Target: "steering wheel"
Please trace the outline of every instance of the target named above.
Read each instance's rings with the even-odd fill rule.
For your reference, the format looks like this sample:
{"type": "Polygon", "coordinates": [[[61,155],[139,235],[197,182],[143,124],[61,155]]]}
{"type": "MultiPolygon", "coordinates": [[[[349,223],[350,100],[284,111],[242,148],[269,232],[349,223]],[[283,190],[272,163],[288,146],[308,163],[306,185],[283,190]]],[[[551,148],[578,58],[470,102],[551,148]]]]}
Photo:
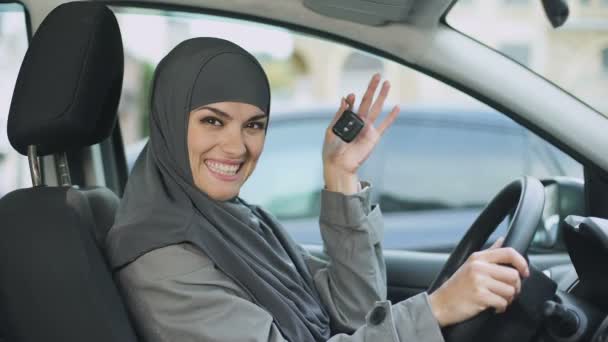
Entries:
{"type": "MultiPolygon", "coordinates": [[[[542,215],[545,197],[544,187],[539,180],[529,176],[525,176],[510,183],[498,193],[484,209],[474,222],[450,256],[442,269],[429,287],[428,293],[432,293],[448,280],[467,259],[473,253],[480,250],[487,241],[490,236],[509,213],[514,213],[509,224],[503,247],[512,247],[520,254],[525,256],[542,215]]],[[[461,342],[474,340],[475,336],[494,314],[492,309],[489,309],[468,320],[443,329],[444,338],[448,342],[461,342]]]]}

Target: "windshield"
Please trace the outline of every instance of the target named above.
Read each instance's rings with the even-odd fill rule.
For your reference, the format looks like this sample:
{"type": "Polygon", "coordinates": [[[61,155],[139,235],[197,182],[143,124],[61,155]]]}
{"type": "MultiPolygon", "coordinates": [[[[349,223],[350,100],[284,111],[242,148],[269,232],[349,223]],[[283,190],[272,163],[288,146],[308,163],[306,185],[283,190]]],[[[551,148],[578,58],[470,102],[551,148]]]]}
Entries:
{"type": "Polygon", "coordinates": [[[448,24],[463,33],[499,51],[544,77],[604,114],[608,116],[608,98],[606,90],[608,89],[608,0],[577,0],[569,1],[570,15],[567,21],[561,28],[553,29],[544,12],[541,0],[459,0],[446,17],[448,24]]]}

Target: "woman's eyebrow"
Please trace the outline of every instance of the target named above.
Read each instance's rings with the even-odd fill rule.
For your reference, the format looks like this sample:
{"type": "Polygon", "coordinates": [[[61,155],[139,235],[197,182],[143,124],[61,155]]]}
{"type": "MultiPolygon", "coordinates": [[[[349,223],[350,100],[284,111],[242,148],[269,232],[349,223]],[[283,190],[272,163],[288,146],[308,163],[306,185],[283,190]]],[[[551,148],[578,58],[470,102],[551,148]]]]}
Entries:
{"type": "Polygon", "coordinates": [[[254,116],[247,120],[250,121],[255,121],[255,120],[267,118],[267,115],[263,113],[259,114],[258,114],[254,116]]]}
{"type": "Polygon", "coordinates": [[[204,107],[200,107],[200,109],[206,109],[213,112],[218,115],[228,119],[232,119],[232,116],[231,116],[227,113],[219,109],[213,107],[207,106],[202,106],[204,107]]]}
{"type": "MultiPolygon", "coordinates": [[[[200,107],[200,109],[206,109],[213,112],[218,115],[224,117],[228,119],[232,119],[232,116],[226,112],[221,110],[220,109],[209,106],[202,106],[204,107],[200,107]]],[[[267,115],[263,113],[260,113],[248,119],[247,121],[252,121],[267,117],[267,115]]]]}

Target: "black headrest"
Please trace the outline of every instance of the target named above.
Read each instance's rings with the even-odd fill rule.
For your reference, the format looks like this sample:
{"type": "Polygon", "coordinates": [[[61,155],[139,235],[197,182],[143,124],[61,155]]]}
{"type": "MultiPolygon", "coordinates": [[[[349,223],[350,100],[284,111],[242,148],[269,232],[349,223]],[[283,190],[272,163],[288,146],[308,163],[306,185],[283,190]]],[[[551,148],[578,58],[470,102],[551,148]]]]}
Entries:
{"type": "Polygon", "coordinates": [[[115,16],[105,5],[91,2],[73,2],[61,5],[53,10],[44,20],[33,37],[20,69],[11,104],[8,121],[8,137],[13,147],[22,154],[27,154],[27,145],[37,145],[38,156],[61,152],[98,143],[110,135],[116,121],[116,112],[121,92],[124,60],[121,36],[115,16]]]}

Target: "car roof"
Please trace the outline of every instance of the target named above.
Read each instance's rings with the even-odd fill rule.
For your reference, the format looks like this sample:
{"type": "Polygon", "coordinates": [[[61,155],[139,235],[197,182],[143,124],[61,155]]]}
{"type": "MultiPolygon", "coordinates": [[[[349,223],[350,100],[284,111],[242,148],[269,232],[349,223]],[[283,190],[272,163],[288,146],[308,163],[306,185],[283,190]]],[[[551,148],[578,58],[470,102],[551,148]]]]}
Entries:
{"type": "MultiPolygon", "coordinates": [[[[246,17],[254,16],[258,19],[264,19],[296,25],[309,29],[316,28],[318,32],[343,32],[347,35],[362,38],[369,29],[369,25],[354,22],[348,18],[342,18],[338,19],[322,15],[314,11],[301,0],[203,0],[141,0],[136,3],[124,1],[130,6],[137,6],[137,3],[147,6],[155,6],[159,8],[165,8],[169,5],[175,5],[188,6],[194,9],[198,8],[205,9],[211,14],[218,11],[227,11],[237,15],[241,14],[246,17]]],[[[437,26],[445,11],[450,7],[452,0],[392,0],[391,7],[401,6],[410,9],[400,22],[424,31],[432,31],[434,26],[437,26]]],[[[31,15],[34,28],[38,26],[49,10],[71,0],[23,0],[31,15]]],[[[394,36],[386,36],[380,41],[377,36],[369,42],[371,47],[377,44],[394,44],[394,36]]],[[[387,25],[377,25],[375,32],[387,32],[387,25]]],[[[367,5],[366,10],[373,12],[375,7],[367,5]]],[[[122,1],[112,1],[110,5],[120,5],[122,1]]],[[[350,7],[347,0],[342,5],[344,9],[350,7]]],[[[379,3],[376,1],[370,1],[370,4],[379,3]]],[[[411,53],[420,53],[412,50],[411,53]]]]}

